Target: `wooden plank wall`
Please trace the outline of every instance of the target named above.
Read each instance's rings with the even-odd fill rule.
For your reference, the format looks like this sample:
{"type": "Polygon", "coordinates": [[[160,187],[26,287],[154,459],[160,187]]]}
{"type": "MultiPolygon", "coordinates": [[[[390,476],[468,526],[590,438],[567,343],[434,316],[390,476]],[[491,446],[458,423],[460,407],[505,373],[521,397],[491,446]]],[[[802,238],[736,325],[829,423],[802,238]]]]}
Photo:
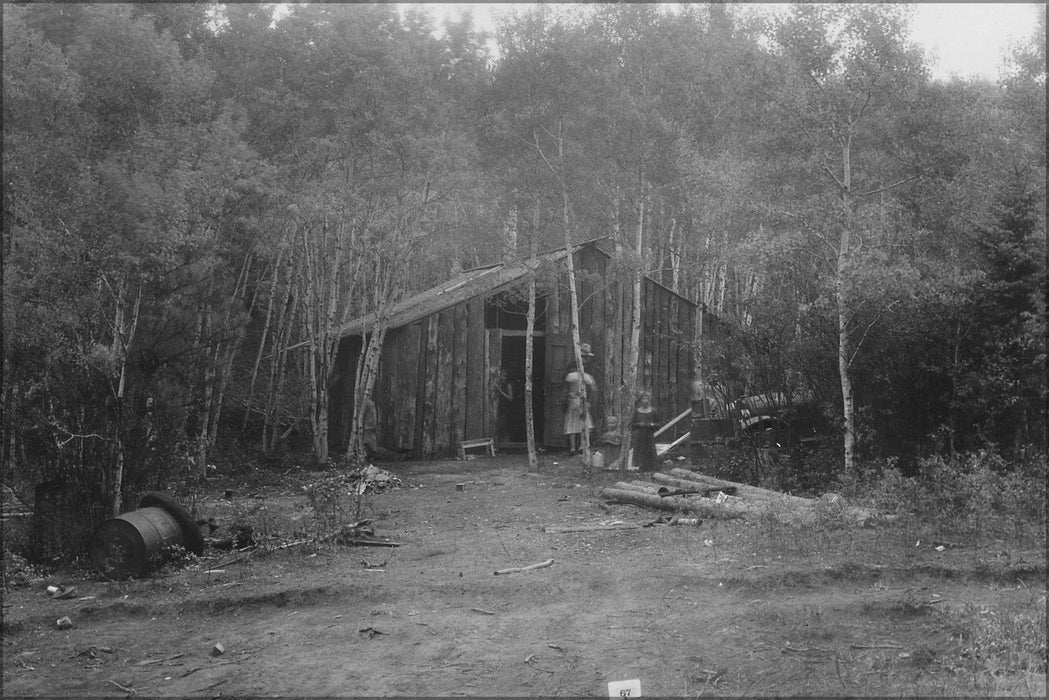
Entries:
{"type": "Polygon", "coordinates": [[[393,404],[396,423],[393,444],[397,449],[408,450],[415,449],[415,420],[417,409],[419,355],[421,348],[422,324],[414,323],[402,329],[403,335],[397,347],[397,361],[399,380],[395,385],[395,394],[389,398],[393,404]]]}
{"type": "Polygon", "coordinates": [[[465,439],[475,439],[485,436],[484,416],[485,412],[485,368],[484,299],[476,298],[467,302],[467,317],[468,321],[467,336],[468,341],[467,354],[467,380],[465,401],[466,427],[465,439]]]}
{"type": "Polygon", "coordinates": [[[420,450],[423,457],[429,457],[435,454],[434,435],[434,426],[436,419],[438,360],[438,337],[439,315],[432,315],[427,318],[427,337],[425,357],[420,364],[424,367],[423,410],[420,426],[421,432],[420,450]]]}
{"type": "Polygon", "coordinates": [[[452,395],[450,421],[449,444],[454,448],[465,436],[467,380],[468,334],[468,310],[466,304],[460,304],[453,308],[453,313],[452,386],[452,395]]]}
{"type": "Polygon", "coordinates": [[[499,332],[487,332],[484,326],[484,298],[476,298],[434,314],[408,326],[390,330],[387,335],[374,394],[380,417],[379,441],[396,449],[411,450],[420,458],[454,455],[458,441],[490,435],[495,428],[494,408],[491,402],[489,368],[500,366],[501,338],[499,332]]]}

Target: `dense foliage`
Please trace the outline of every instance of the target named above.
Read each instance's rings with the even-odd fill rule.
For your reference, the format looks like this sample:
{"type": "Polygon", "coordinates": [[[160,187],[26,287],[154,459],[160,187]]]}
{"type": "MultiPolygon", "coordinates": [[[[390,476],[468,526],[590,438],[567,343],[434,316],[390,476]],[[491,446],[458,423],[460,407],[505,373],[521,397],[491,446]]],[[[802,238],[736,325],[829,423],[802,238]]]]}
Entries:
{"type": "Polygon", "coordinates": [[[339,324],[444,279],[450,270],[497,261],[506,252],[505,219],[513,211],[520,253],[593,237],[610,235],[627,264],[700,301],[723,321],[724,335],[703,349],[707,373],[729,398],[775,391],[814,398],[832,424],[845,426],[847,459],[909,458],[990,448],[1010,456],[1045,448],[1045,12],[1028,43],[1015,47],[998,82],[929,79],[925,58],[908,37],[906,5],[800,5],[773,22],[729,5],[580,5],[564,12],[540,5],[504,17],[494,38],[476,31],[467,15],[438,26],[422,6],[339,4],[227,5],[5,4],[3,33],[4,477],[24,484],[64,477],[92,494],[101,511],[119,511],[123,496],[204,474],[222,448],[251,445],[272,454],[300,435],[326,460],[327,399],[339,324]]]}

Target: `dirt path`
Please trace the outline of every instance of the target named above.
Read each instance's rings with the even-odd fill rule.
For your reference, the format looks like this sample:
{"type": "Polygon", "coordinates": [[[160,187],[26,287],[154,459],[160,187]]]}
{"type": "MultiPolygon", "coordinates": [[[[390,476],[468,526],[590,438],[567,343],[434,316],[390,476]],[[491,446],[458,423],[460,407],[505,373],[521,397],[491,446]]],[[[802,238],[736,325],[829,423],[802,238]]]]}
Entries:
{"type": "MultiPolygon", "coordinates": [[[[367,511],[377,533],[405,544],[398,548],[293,548],[230,565],[219,575],[190,570],[137,582],[74,581],[83,600],[50,601],[39,587],[16,589],[4,596],[4,696],[90,696],[122,694],[185,696],[217,695],[384,696],[484,695],[607,696],[607,682],[638,678],[644,695],[656,696],[805,694],[814,695],[958,694],[968,687],[956,661],[959,645],[949,610],[1027,604],[1045,593],[1043,556],[1011,551],[993,568],[967,551],[912,550],[900,534],[868,529],[813,543],[776,544],[762,526],[738,522],[560,534],[545,533],[543,525],[592,524],[616,519],[641,524],[656,517],[642,508],[603,505],[596,488],[618,478],[605,473],[586,486],[576,464],[562,464],[541,475],[525,474],[523,458],[409,464],[400,473],[407,487],[372,496],[367,511]],[[522,573],[494,576],[494,570],[552,560],[554,565],[522,573]],[[75,629],[57,631],[53,621],[64,614],[75,620],[75,629]],[[208,655],[216,641],[226,648],[221,656],[208,655]]],[[[1013,675],[1001,683],[1044,692],[1044,678],[1013,675]]]]}

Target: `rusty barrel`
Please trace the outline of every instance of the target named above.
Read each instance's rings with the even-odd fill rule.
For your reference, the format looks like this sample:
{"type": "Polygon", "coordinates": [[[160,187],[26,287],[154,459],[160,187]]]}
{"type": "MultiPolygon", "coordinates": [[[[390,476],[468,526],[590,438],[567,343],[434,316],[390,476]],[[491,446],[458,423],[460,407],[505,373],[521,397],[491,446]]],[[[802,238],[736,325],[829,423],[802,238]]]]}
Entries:
{"type": "Polygon", "coordinates": [[[128,512],[103,522],[95,531],[90,547],[90,557],[95,567],[108,578],[119,579],[144,575],[163,562],[174,545],[185,546],[183,530],[176,519],[163,508],[152,506],[128,512]]]}

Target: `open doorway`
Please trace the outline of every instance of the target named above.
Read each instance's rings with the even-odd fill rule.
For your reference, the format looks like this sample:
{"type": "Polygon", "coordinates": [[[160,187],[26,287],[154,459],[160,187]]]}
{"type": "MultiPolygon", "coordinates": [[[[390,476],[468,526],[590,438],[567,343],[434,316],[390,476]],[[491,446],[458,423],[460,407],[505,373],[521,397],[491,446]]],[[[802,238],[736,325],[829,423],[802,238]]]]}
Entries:
{"type": "MultiPolygon", "coordinates": [[[[526,418],[524,398],[525,358],[525,335],[505,331],[502,338],[501,369],[506,371],[508,380],[513,384],[514,398],[507,408],[506,425],[506,432],[509,444],[523,444],[527,442],[526,429],[526,418]]],[[[532,389],[533,420],[537,445],[543,445],[543,430],[545,414],[545,393],[544,389],[545,347],[542,335],[535,335],[533,341],[532,389]]]]}

